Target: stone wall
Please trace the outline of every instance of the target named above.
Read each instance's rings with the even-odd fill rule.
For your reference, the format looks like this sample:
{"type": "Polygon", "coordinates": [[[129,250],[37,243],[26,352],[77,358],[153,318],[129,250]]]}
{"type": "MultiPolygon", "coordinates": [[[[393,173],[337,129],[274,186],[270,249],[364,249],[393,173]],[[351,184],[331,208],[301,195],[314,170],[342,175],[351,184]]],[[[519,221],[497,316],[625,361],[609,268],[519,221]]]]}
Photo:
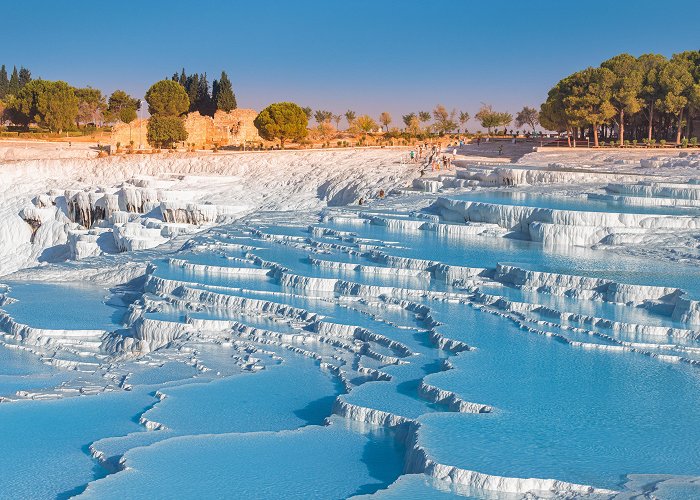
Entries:
{"type": "MultiPolygon", "coordinates": [[[[197,112],[187,114],[184,120],[184,126],[188,133],[187,144],[194,144],[197,149],[211,148],[215,145],[221,146],[239,146],[245,143],[249,144],[262,142],[253,123],[258,112],[251,109],[235,109],[230,112],[217,111],[213,117],[204,116],[197,112]]],[[[116,143],[120,142],[123,150],[134,140],[134,148],[149,148],[146,138],[147,126],[147,120],[134,120],[129,124],[118,123],[113,128],[110,140],[110,144],[116,148],[116,143]]]]}
{"type": "Polygon", "coordinates": [[[115,151],[117,143],[120,143],[122,149],[126,149],[132,140],[134,149],[150,147],[147,143],[147,119],[137,119],[128,124],[120,122],[112,126],[112,130],[109,143],[112,147],[112,151],[115,151]]]}

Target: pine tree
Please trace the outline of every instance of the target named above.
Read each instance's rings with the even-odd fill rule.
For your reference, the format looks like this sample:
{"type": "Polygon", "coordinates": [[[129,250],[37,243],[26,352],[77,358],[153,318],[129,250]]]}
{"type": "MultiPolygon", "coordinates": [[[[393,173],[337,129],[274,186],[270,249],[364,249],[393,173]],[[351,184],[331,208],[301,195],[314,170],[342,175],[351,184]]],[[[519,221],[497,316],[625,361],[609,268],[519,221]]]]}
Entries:
{"type": "Polygon", "coordinates": [[[232,89],[231,83],[226,73],[222,71],[220,80],[215,82],[213,98],[217,109],[227,112],[237,108],[237,104],[235,96],[232,89]]]}
{"type": "Polygon", "coordinates": [[[20,85],[19,78],[16,66],[13,67],[13,71],[9,82],[7,94],[12,95],[17,95],[20,89],[20,85]]]}
{"type": "Polygon", "coordinates": [[[0,99],[4,99],[7,94],[9,85],[9,81],[5,65],[3,64],[0,68],[0,99]]]}

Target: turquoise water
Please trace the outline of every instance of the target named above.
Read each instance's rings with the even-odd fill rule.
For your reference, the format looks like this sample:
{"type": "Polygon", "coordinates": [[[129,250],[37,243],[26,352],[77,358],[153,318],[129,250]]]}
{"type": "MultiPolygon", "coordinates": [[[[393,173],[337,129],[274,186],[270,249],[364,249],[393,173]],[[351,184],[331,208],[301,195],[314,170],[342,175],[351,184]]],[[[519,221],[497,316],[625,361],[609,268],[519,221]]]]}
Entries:
{"type": "Polygon", "coordinates": [[[568,197],[518,191],[496,190],[486,190],[482,191],[476,190],[450,197],[461,200],[506,205],[515,205],[550,209],[597,212],[628,213],[634,213],[668,215],[700,215],[700,208],[684,207],[649,206],[632,206],[613,199],[601,199],[582,195],[578,197],[568,197]]]}
{"type": "MultiPolygon", "coordinates": [[[[665,308],[643,308],[530,292],[486,280],[479,290],[515,302],[511,312],[502,304],[484,308],[471,292],[424,275],[416,277],[333,269],[309,260],[383,267],[382,261],[360,246],[371,241],[385,254],[493,270],[498,263],[509,263],[529,269],[605,278],[625,283],[676,286],[700,297],[700,267],[629,256],[581,248],[551,252],[532,242],[489,236],[448,238],[431,231],[401,232],[377,225],[338,221],[313,224],[332,231],[315,238],[307,226],[294,223],[298,214],[277,215],[274,224],[236,223],[195,236],[184,249],[167,256],[196,264],[257,269],[261,259],[274,265],[266,275],[238,275],[190,271],[156,258],[154,274],[190,288],[265,302],[263,306],[239,301],[223,308],[205,294],[184,300],[177,286],[171,295],[155,289],[133,307],[150,304],[143,317],[181,324],[183,331],[153,351],[110,351],[100,337],[76,343],[71,337],[20,340],[4,336],[7,346],[0,345],[0,395],[21,400],[0,404],[0,426],[5,437],[0,448],[0,490],[22,498],[65,498],[80,493],[93,498],[348,498],[356,495],[381,498],[514,498],[518,495],[435,479],[407,466],[414,438],[434,463],[506,478],[547,478],[622,491],[632,475],[667,474],[675,479],[659,487],[659,498],[689,497],[695,490],[685,477],[700,477],[700,369],[687,361],[700,358],[700,342],[685,338],[680,348],[666,337],[646,337],[585,326],[577,330],[546,313],[518,309],[518,302],[636,324],[692,329],[690,325],[673,321],[665,308]],[[333,278],[383,287],[380,294],[357,288],[348,295],[280,285],[280,270],[307,277],[333,278]],[[426,383],[460,401],[489,405],[491,413],[460,413],[448,401],[435,399],[420,388],[426,383]],[[216,324],[212,331],[187,329],[193,320],[227,320],[251,327],[238,331],[216,324]],[[627,341],[665,344],[654,348],[605,350],[627,341]],[[90,367],[61,367],[54,359],[90,361],[90,367]],[[22,398],[70,396],[56,401],[31,401],[22,398]],[[671,363],[656,353],[683,357],[671,363]],[[100,394],[81,396],[76,387],[100,394]]],[[[1,307],[18,322],[40,329],[106,331],[111,340],[133,336],[126,308],[108,305],[111,290],[86,284],[10,282],[7,295],[17,300],[1,307]]]]}

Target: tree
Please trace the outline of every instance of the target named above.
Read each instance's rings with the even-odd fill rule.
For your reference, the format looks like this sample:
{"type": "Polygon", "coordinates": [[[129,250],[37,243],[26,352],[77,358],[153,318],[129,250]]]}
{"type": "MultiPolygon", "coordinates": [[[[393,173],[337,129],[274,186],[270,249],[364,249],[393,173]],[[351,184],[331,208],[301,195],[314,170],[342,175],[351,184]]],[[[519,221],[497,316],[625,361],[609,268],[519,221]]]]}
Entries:
{"type": "Polygon", "coordinates": [[[418,114],[419,121],[422,123],[426,123],[430,121],[431,117],[431,116],[430,112],[426,111],[419,111],[418,114]]]}
{"type": "Polygon", "coordinates": [[[406,116],[410,116],[407,125],[407,129],[410,134],[417,136],[421,131],[419,118],[413,112],[406,116]]]}
{"type": "Polygon", "coordinates": [[[402,115],[402,120],[404,124],[406,127],[410,127],[410,125],[414,118],[417,118],[415,113],[413,112],[412,112],[405,115],[402,115]]]}
{"type": "Polygon", "coordinates": [[[351,110],[347,110],[344,115],[346,119],[348,124],[348,128],[352,127],[354,121],[356,117],[356,113],[355,112],[351,110]]]}
{"type": "Polygon", "coordinates": [[[75,94],[78,99],[78,122],[87,123],[97,123],[103,120],[103,115],[107,108],[107,105],[104,97],[99,89],[94,89],[90,87],[75,89],[75,94]]]}
{"type": "Polygon", "coordinates": [[[353,123],[357,128],[357,129],[366,134],[371,132],[377,129],[378,127],[377,123],[368,115],[361,115],[355,119],[353,123]]]}
{"type": "Polygon", "coordinates": [[[642,108],[643,102],[640,96],[643,83],[643,76],[641,71],[641,67],[637,59],[629,54],[624,53],[613,57],[602,63],[600,67],[609,69],[614,75],[611,91],[610,102],[615,109],[618,116],[619,138],[620,144],[624,145],[625,119],[625,114],[632,115],[639,112],[642,108]]]}
{"type": "Polygon", "coordinates": [[[476,113],[475,118],[480,121],[482,127],[487,128],[489,134],[491,133],[492,129],[501,126],[507,126],[512,122],[513,118],[511,114],[506,112],[498,112],[493,110],[491,105],[483,104],[479,111],[476,113]]]}
{"type": "Polygon", "coordinates": [[[323,110],[318,110],[314,113],[314,117],[316,121],[319,125],[325,123],[329,123],[333,117],[333,113],[331,111],[323,110]]]}
{"type": "Polygon", "coordinates": [[[169,115],[154,115],[149,119],[147,129],[147,139],[150,144],[158,148],[165,147],[171,147],[174,142],[186,141],[188,135],[181,118],[177,116],[169,115]]]}
{"type": "Polygon", "coordinates": [[[653,134],[653,125],[655,108],[662,97],[662,90],[659,83],[659,76],[662,69],[668,62],[664,56],[655,54],[644,54],[638,59],[642,74],[642,83],[640,91],[640,98],[644,103],[644,112],[647,118],[647,140],[651,141],[653,134]]]}
{"type": "Polygon", "coordinates": [[[305,114],[307,118],[307,122],[310,121],[313,115],[313,111],[312,108],[307,106],[308,107],[303,107],[302,110],[305,114]]]}
{"type": "MultiPolygon", "coordinates": [[[[546,102],[541,105],[539,115],[539,122],[545,129],[560,132],[570,133],[571,125],[567,115],[564,100],[567,94],[564,87],[566,83],[562,80],[555,85],[549,92],[546,102]]],[[[570,144],[570,136],[568,138],[570,144]]]]}
{"type": "Polygon", "coordinates": [[[19,84],[19,88],[21,89],[22,88],[31,81],[31,73],[29,69],[22,67],[21,66],[18,76],[19,84]]]}
{"type": "Polygon", "coordinates": [[[336,130],[339,130],[339,124],[343,117],[343,115],[339,114],[334,114],[333,117],[333,121],[334,121],[336,126],[336,130]]]}
{"type": "Polygon", "coordinates": [[[17,95],[20,89],[19,77],[16,66],[13,67],[13,71],[9,81],[7,93],[11,95],[17,95]]]}
{"type": "Polygon", "coordinates": [[[18,93],[13,103],[16,112],[27,117],[22,121],[26,124],[32,121],[43,127],[47,128],[53,132],[60,132],[71,127],[75,122],[78,112],[78,100],[72,87],[62,81],[33,80],[26,84],[18,93]]]}
{"type": "Polygon", "coordinates": [[[174,116],[180,116],[188,111],[190,104],[186,91],[180,84],[171,80],[162,80],[152,85],[147,92],[145,98],[149,106],[149,112],[151,115],[174,116]]]}
{"type": "Polygon", "coordinates": [[[196,111],[196,105],[198,97],[199,89],[199,75],[195,73],[186,77],[186,83],[183,87],[185,88],[190,104],[189,111],[196,111]]]}
{"type": "Polygon", "coordinates": [[[308,119],[304,111],[297,104],[289,102],[273,103],[261,111],[254,121],[254,124],[257,129],[260,136],[267,140],[272,140],[279,139],[282,149],[286,140],[300,140],[307,136],[308,119]]]}
{"type": "Polygon", "coordinates": [[[456,118],[456,109],[449,112],[446,109],[443,105],[437,105],[433,111],[433,115],[436,131],[441,134],[447,133],[457,128],[456,118]]]}
{"type": "Polygon", "coordinates": [[[4,99],[8,93],[9,83],[8,75],[4,63],[0,68],[0,99],[4,99]]]}
{"type": "MultiPolygon", "coordinates": [[[[459,120],[460,124],[464,129],[465,124],[469,121],[470,117],[470,115],[468,112],[460,111],[459,116],[459,120]]],[[[466,127],[465,130],[466,132],[466,127]]]]}
{"type": "Polygon", "coordinates": [[[382,112],[379,117],[379,121],[385,128],[388,133],[389,128],[389,124],[392,122],[392,118],[390,114],[387,112],[382,112]]]}
{"type": "Polygon", "coordinates": [[[237,108],[237,104],[235,96],[233,92],[231,83],[225,71],[222,71],[220,79],[218,81],[214,80],[214,87],[213,98],[217,110],[221,110],[227,112],[237,108]]]}
{"type": "Polygon", "coordinates": [[[683,113],[684,108],[689,104],[694,88],[694,80],[687,64],[683,61],[673,58],[661,70],[659,76],[659,85],[661,92],[661,97],[658,103],[660,108],[664,111],[677,118],[677,133],[676,142],[680,145],[683,113]]]}
{"type": "Polygon", "coordinates": [[[568,114],[581,124],[589,125],[593,128],[594,146],[598,147],[598,130],[601,125],[607,122],[617,113],[610,101],[612,94],[612,86],[616,77],[612,71],[606,68],[589,68],[569,76],[571,83],[571,94],[564,99],[568,114]]]}
{"type": "Polygon", "coordinates": [[[115,90],[109,98],[107,108],[109,119],[110,121],[117,119],[125,123],[129,123],[137,118],[137,112],[140,108],[141,104],[140,100],[132,98],[132,97],[122,90],[115,90]]]}
{"type": "Polygon", "coordinates": [[[207,77],[206,73],[199,75],[198,84],[197,95],[195,103],[194,110],[199,112],[202,115],[213,116],[216,109],[215,104],[210,93],[207,77]]]}
{"type": "Polygon", "coordinates": [[[536,126],[539,122],[539,113],[535,108],[524,106],[522,110],[516,114],[515,123],[518,128],[528,125],[532,128],[534,134],[536,126]]]}

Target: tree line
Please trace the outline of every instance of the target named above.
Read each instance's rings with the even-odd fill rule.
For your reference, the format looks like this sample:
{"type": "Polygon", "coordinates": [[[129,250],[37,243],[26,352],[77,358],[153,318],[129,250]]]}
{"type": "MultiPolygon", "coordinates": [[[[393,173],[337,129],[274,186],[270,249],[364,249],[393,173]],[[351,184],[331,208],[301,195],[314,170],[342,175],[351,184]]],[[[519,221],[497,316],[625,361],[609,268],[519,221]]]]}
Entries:
{"type": "Polygon", "coordinates": [[[645,54],[638,57],[623,53],[606,60],[597,67],[590,67],[572,74],[559,81],[549,92],[546,102],[541,105],[539,116],[542,125],[548,129],[566,133],[570,144],[571,137],[591,136],[596,147],[601,138],[616,138],[618,144],[625,145],[638,140],[652,145],[656,141],[674,140],[676,144],[686,143],[692,132],[692,121],[700,115],[700,51],[687,51],[673,55],[670,59],[658,54],[645,54]]]}
{"type": "MultiPolygon", "coordinates": [[[[439,103],[432,111],[421,111],[407,113],[401,117],[405,132],[415,136],[426,134],[435,134],[442,135],[462,131],[466,133],[465,125],[471,117],[468,111],[449,110],[439,103]]],[[[359,133],[367,133],[382,130],[389,132],[393,119],[390,113],[385,111],[380,114],[377,120],[368,115],[358,115],[351,109],[342,114],[338,114],[327,110],[314,110],[310,107],[302,107],[308,123],[312,118],[318,123],[318,129],[323,132],[334,122],[336,131],[344,117],[348,123],[348,132],[359,133]]],[[[506,127],[515,122],[517,127],[530,126],[534,131],[539,122],[539,114],[536,109],[526,106],[518,113],[514,120],[512,113],[495,111],[491,105],[484,104],[474,116],[489,133],[502,126],[506,127]]]]}
{"type": "MultiPolygon", "coordinates": [[[[131,96],[123,90],[116,90],[108,98],[100,90],[90,87],[80,88],[74,87],[65,82],[39,79],[32,79],[30,71],[23,67],[18,70],[15,66],[9,78],[4,64],[0,68],[0,123],[9,122],[17,126],[26,127],[33,123],[52,132],[61,132],[74,129],[87,124],[99,125],[118,122],[129,123],[137,118],[138,111],[141,107],[141,101],[131,96]]],[[[231,83],[226,73],[222,71],[220,78],[214,81],[211,91],[206,78],[206,74],[185,76],[184,68],[181,74],[175,75],[171,78],[183,88],[188,99],[188,106],[185,111],[197,111],[204,115],[213,116],[216,110],[230,111],[238,107],[231,83]],[[185,80],[185,85],[180,84],[181,79],[185,80]]]]}
{"type": "Polygon", "coordinates": [[[210,90],[206,73],[199,74],[195,73],[187,75],[184,68],[178,73],[173,73],[171,80],[177,82],[185,89],[190,103],[189,108],[189,112],[198,112],[203,115],[213,116],[216,110],[221,110],[227,112],[237,108],[236,98],[230,81],[225,71],[221,71],[221,75],[218,80],[214,80],[210,90]]]}

